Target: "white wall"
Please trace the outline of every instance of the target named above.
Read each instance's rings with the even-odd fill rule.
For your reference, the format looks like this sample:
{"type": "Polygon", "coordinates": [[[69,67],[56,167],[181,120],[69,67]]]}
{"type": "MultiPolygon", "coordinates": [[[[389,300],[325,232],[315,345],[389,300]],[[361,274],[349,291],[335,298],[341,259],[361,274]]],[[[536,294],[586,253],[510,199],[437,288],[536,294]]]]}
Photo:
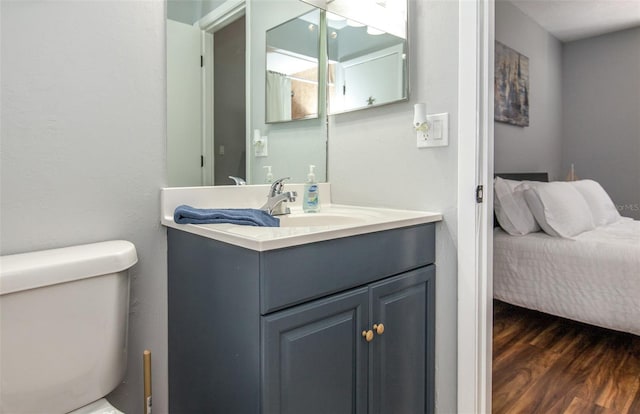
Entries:
{"type": "Polygon", "coordinates": [[[436,298],[436,404],[438,413],[456,413],[457,287],[457,258],[456,254],[457,226],[457,157],[458,31],[458,3],[453,1],[436,1],[410,0],[410,102],[401,103],[330,117],[329,140],[329,170],[333,201],[338,203],[382,206],[443,212],[445,221],[437,225],[436,261],[437,267],[436,298]],[[449,112],[450,116],[449,146],[441,148],[416,149],[416,134],[413,128],[413,103],[426,102],[429,113],[449,112]]]}
{"type": "Polygon", "coordinates": [[[563,53],[563,97],[564,131],[562,158],[563,170],[568,170],[571,163],[575,164],[577,175],[581,178],[590,178],[600,182],[612,198],[622,215],[640,219],[640,27],[566,43],[563,53]]]}
{"type": "Polygon", "coordinates": [[[521,127],[495,121],[494,130],[495,159],[494,163],[496,172],[525,172],[544,171],[549,172],[550,179],[562,179],[566,173],[561,168],[562,130],[562,44],[509,1],[498,0],[495,6],[495,39],[529,58],[529,107],[530,126],[521,127]]]}
{"type": "Polygon", "coordinates": [[[148,347],[153,353],[154,412],[167,412],[167,349],[166,234],[159,222],[159,189],[166,184],[165,151],[165,96],[164,3],[160,1],[1,1],[1,168],[0,248],[2,255],[111,239],[128,239],[136,245],[140,262],[132,269],[129,336],[129,365],[125,381],[109,399],[118,407],[128,413],[140,412],[142,401],[142,351],[148,347]]]}

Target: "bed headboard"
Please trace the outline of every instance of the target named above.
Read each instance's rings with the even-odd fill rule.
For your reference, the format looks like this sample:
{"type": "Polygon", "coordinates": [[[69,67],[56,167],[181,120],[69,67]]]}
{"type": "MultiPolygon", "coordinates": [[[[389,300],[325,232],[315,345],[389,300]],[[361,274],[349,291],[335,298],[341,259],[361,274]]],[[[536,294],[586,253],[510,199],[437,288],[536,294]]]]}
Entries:
{"type": "Polygon", "coordinates": [[[498,173],[494,174],[494,177],[500,177],[506,179],[524,181],[535,181],[548,182],[548,172],[529,172],[527,173],[498,173]]]}
{"type": "MultiPolygon", "coordinates": [[[[535,181],[548,182],[548,172],[529,172],[527,173],[495,173],[493,177],[500,177],[506,179],[524,181],[535,181]]],[[[498,227],[499,225],[496,217],[494,212],[494,227],[498,227]]]]}

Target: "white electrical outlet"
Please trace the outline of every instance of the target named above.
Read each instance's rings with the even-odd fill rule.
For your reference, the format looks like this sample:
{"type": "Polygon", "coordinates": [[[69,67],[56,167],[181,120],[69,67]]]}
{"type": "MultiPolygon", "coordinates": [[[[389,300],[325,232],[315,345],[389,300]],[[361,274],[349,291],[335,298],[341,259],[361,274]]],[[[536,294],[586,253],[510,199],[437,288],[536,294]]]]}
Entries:
{"type": "Polygon", "coordinates": [[[428,130],[424,132],[417,131],[417,148],[423,148],[444,146],[448,146],[448,127],[449,113],[442,113],[440,114],[427,115],[427,122],[429,126],[428,130]]]}

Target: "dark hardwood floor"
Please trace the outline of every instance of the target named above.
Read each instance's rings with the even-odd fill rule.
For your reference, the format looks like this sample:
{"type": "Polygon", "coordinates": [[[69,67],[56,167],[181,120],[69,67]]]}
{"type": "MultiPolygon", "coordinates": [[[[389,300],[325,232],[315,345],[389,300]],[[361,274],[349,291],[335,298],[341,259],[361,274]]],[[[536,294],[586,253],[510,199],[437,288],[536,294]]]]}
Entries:
{"type": "Polygon", "coordinates": [[[585,414],[590,413],[615,414],[640,413],[640,337],[596,327],[513,306],[499,301],[494,301],[493,366],[493,413],[585,414]]]}

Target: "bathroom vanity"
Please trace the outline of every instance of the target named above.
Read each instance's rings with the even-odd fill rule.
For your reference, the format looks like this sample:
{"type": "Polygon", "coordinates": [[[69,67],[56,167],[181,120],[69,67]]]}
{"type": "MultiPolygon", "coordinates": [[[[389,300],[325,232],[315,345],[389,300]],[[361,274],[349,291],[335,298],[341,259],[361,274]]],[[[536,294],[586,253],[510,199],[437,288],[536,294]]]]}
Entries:
{"type": "Polygon", "coordinates": [[[283,220],[280,228],[251,228],[229,225],[177,225],[170,220],[174,195],[163,193],[164,223],[168,228],[169,306],[169,412],[174,413],[421,413],[434,411],[435,265],[435,224],[442,216],[432,213],[325,205],[317,216],[299,214],[283,220]]]}

